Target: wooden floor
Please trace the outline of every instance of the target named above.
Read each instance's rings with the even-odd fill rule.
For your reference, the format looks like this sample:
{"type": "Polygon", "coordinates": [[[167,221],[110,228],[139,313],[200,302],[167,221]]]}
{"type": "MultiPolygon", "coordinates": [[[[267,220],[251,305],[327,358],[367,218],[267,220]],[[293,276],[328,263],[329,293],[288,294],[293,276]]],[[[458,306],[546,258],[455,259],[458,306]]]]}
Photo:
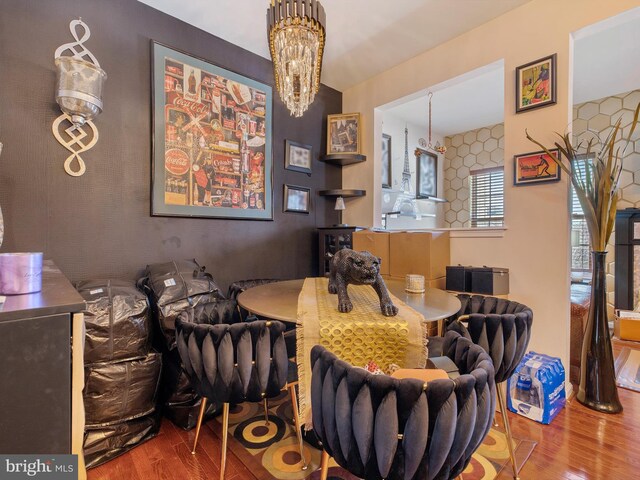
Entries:
{"type": "MultiPolygon", "coordinates": [[[[573,399],[547,427],[510,413],[510,420],[515,437],[535,440],[539,443],[520,473],[521,480],[580,480],[584,479],[605,480],[640,479],[640,394],[619,388],[624,413],[617,415],[600,414],[584,407],[573,399]]],[[[189,450],[195,432],[184,432],[164,419],[159,436],[106,464],[89,471],[88,480],[155,480],[217,479],[219,475],[220,447],[218,423],[211,421],[202,429],[197,455],[191,455],[189,450]]],[[[231,451],[228,452],[226,479],[231,480],[252,480],[257,479],[231,451]]],[[[511,477],[503,471],[499,478],[503,480],[511,477]]]]}

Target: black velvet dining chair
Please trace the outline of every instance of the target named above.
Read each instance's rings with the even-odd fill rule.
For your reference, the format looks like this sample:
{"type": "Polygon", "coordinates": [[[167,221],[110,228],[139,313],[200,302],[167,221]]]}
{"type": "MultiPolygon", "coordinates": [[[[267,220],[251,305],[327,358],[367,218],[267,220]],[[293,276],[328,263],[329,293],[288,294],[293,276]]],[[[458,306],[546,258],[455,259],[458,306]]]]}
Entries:
{"type": "Polygon", "coordinates": [[[330,455],[342,467],[358,477],[370,480],[418,480],[451,479],[461,474],[470,461],[472,455],[490,430],[495,407],[495,391],[493,363],[487,353],[468,339],[453,331],[447,333],[442,342],[443,353],[458,366],[460,376],[455,379],[440,379],[427,382],[410,378],[398,379],[385,375],[374,375],[361,368],[354,367],[341,360],[321,346],[315,346],[311,352],[312,378],[311,396],[313,429],[322,442],[321,480],[327,479],[330,455]]]}
{"type": "MultiPolygon", "coordinates": [[[[237,299],[240,294],[248,289],[263,285],[283,281],[280,279],[252,279],[248,280],[241,280],[233,282],[229,287],[228,292],[228,299],[236,301],[238,315],[241,321],[249,321],[253,318],[255,314],[249,312],[237,303],[237,299]]],[[[286,329],[284,334],[289,358],[292,358],[296,356],[296,327],[294,323],[285,323],[286,329]]],[[[260,318],[264,320],[270,320],[267,318],[260,318]]]]}
{"type": "Polygon", "coordinates": [[[245,402],[260,402],[278,396],[283,389],[288,389],[292,403],[294,420],[303,469],[307,468],[303,447],[295,387],[297,383],[296,368],[287,357],[284,337],[285,325],[277,321],[258,321],[216,325],[191,323],[179,317],[176,321],[176,342],[183,365],[197,393],[202,396],[202,401],[192,453],[195,453],[203,417],[208,400],[223,404],[222,423],[222,449],[220,469],[220,480],[224,479],[226,460],[230,404],[237,404],[245,402]]]}
{"type": "MultiPolygon", "coordinates": [[[[532,310],[525,305],[514,301],[489,296],[458,294],[457,296],[461,303],[461,308],[447,328],[459,333],[484,349],[491,357],[495,370],[495,379],[499,403],[505,429],[514,479],[519,479],[517,464],[514,455],[512,434],[507,413],[506,396],[506,381],[513,373],[525,354],[530,340],[533,317],[532,310]]],[[[430,343],[430,354],[433,347],[430,343]]]]}

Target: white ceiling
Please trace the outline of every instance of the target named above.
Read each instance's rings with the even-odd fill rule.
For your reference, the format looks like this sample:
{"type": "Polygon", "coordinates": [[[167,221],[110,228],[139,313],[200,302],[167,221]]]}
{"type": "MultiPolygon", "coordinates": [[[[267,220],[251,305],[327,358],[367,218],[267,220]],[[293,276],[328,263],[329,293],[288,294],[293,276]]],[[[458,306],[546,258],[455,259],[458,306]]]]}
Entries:
{"type": "Polygon", "coordinates": [[[574,52],[574,104],[602,98],[640,88],[640,7],[611,18],[575,33],[574,52]]]}
{"type": "MultiPolygon", "coordinates": [[[[327,15],[327,42],[323,64],[322,83],[342,91],[488,21],[530,0],[321,0],[327,15]]],[[[270,0],[138,0],[144,3],[259,55],[269,59],[266,29],[266,10],[270,0]]]]}
{"type": "MultiPolygon", "coordinates": [[[[432,130],[443,136],[446,136],[504,122],[504,67],[500,62],[448,81],[445,85],[432,87],[432,130]]],[[[420,92],[417,98],[401,103],[405,100],[394,102],[395,106],[383,108],[384,112],[419,126],[426,130],[428,126],[428,98],[425,92],[420,92]]]]}
{"type": "MultiPolygon", "coordinates": [[[[640,7],[585,28],[574,34],[574,105],[626,92],[640,88],[640,7]]],[[[497,64],[474,72],[470,72],[443,85],[432,87],[432,129],[441,135],[446,136],[479,128],[504,121],[504,68],[497,64]]],[[[398,118],[426,129],[428,125],[428,99],[425,92],[418,92],[409,98],[397,100],[382,110],[398,118]]]]}

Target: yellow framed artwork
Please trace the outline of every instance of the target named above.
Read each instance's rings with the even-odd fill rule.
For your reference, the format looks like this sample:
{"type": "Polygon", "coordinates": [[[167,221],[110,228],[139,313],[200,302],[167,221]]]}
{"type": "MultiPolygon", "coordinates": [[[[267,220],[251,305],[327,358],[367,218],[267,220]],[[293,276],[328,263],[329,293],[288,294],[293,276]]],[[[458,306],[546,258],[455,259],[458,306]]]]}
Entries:
{"type": "Polygon", "coordinates": [[[523,65],[516,68],[516,113],[520,113],[537,108],[556,104],[556,65],[557,55],[554,54],[523,65]]]}

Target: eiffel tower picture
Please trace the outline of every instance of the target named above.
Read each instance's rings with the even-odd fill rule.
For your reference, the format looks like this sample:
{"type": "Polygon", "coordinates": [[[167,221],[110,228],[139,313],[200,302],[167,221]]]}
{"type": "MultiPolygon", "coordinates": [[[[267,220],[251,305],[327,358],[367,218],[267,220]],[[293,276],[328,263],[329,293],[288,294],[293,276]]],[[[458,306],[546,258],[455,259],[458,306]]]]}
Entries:
{"type": "Polygon", "coordinates": [[[393,211],[398,212],[402,215],[407,215],[419,218],[420,214],[416,200],[412,187],[411,180],[411,175],[409,162],[408,145],[408,129],[406,126],[404,130],[405,136],[405,151],[404,166],[402,176],[402,192],[399,193],[394,204],[393,211]]]}
{"type": "Polygon", "coordinates": [[[402,189],[404,193],[411,193],[412,188],[411,187],[411,175],[409,163],[408,148],[408,130],[405,126],[404,134],[405,132],[405,150],[404,167],[402,175],[402,189]]]}

